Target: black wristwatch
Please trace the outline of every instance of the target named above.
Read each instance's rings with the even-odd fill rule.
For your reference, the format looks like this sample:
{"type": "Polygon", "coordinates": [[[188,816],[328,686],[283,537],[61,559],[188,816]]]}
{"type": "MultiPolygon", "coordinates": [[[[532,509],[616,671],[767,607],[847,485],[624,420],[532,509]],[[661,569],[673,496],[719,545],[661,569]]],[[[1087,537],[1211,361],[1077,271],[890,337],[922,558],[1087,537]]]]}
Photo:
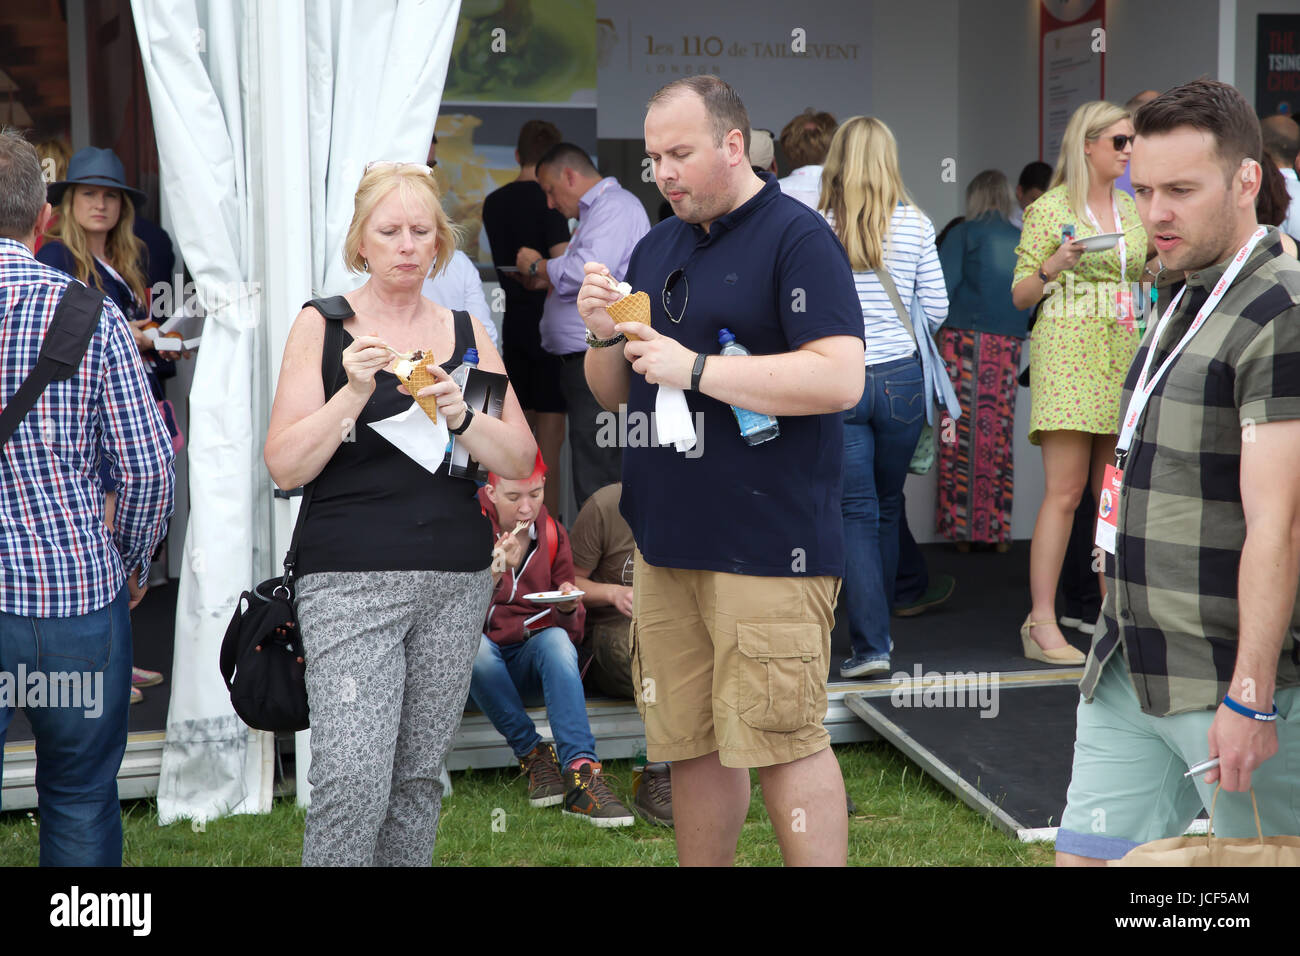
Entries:
{"type": "Polygon", "coordinates": [[[453,435],[462,435],[468,427],[474,415],[473,409],[467,405],[464,416],[460,425],[456,428],[448,428],[449,433],[453,435]]]}
{"type": "Polygon", "coordinates": [[[709,356],[707,353],[699,353],[694,363],[691,376],[690,390],[694,392],[699,392],[700,388],[700,382],[706,361],[709,356]]]}

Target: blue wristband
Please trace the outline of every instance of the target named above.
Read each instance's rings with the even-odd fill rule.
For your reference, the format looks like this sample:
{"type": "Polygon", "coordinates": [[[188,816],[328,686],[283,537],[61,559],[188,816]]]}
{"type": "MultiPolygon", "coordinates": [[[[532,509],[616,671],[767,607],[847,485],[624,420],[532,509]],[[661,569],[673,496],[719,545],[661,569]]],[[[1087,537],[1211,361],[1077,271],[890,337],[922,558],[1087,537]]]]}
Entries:
{"type": "Polygon", "coordinates": [[[1231,710],[1241,715],[1260,721],[1271,722],[1277,720],[1278,716],[1275,704],[1272,713],[1266,713],[1253,710],[1241,704],[1234,700],[1229,696],[1225,695],[1222,705],[1227,706],[1231,710]]]}

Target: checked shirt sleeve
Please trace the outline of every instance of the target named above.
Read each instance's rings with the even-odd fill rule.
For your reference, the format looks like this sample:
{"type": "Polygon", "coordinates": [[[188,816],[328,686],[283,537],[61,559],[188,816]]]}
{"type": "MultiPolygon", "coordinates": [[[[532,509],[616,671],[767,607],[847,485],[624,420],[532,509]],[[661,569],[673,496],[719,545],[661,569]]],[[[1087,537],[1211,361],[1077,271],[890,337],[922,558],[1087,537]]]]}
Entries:
{"type": "Polygon", "coordinates": [[[1300,304],[1284,310],[1260,329],[1243,351],[1237,362],[1234,382],[1235,398],[1243,425],[1248,421],[1258,424],[1279,421],[1300,419],[1300,304]]]}
{"type": "Polygon", "coordinates": [[[118,499],[114,538],[127,576],[139,568],[141,581],[147,580],[150,559],[165,536],[174,505],[173,450],[171,440],[144,374],[142,362],[124,317],[111,301],[106,304],[104,322],[107,330],[102,370],[102,388],[94,413],[97,433],[114,478],[118,481],[118,499]]]}

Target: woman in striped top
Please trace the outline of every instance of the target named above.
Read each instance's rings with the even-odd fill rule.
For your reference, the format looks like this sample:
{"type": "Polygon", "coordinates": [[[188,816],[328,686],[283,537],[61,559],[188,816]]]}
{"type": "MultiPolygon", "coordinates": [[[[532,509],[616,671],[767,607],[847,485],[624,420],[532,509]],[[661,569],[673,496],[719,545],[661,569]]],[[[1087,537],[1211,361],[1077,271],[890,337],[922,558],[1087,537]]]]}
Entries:
{"type": "Polygon", "coordinates": [[[833,138],[823,172],[819,208],[844,245],[852,266],[864,322],[866,387],[859,405],[845,414],[845,446],[842,502],[846,555],[843,593],[849,622],[853,654],[839,669],[845,679],[888,672],[891,647],[889,624],[898,560],[898,526],[904,480],[926,416],[922,371],[906,316],[898,316],[875,270],[887,269],[906,310],[918,295],[931,327],[917,333],[930,334],[942,324],[948,313],[946,286],[936,250],[934,226],[907,195],[900,175],[896,141],[887,126],[877,118],[857,116],[841,125],[833,138]]]}

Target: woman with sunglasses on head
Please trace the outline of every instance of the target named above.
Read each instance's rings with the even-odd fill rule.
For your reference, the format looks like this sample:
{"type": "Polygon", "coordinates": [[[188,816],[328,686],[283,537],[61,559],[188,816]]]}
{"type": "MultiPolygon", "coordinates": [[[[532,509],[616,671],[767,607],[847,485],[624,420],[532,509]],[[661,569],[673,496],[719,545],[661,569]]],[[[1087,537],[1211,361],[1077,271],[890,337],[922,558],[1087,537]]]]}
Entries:
{"type": "Polygon", "coordinates": [[[469,348],[478,349],[480,369],[504,374],[503,363],[479,319],[446,308],[421,295],[425,276],[444,267],[455,249],[455,236],[428,166],[372,162],[360,180],[343,256],[350,270],[367,275],[365,284],[345,296],[347,309],[315,299],[301,310],[288,336],[263,455],[272,477],[285,490],[312,483],[312,496],[298,542],[296,594],[311,719],[311,804],[304,838],[303,865],[431,865],[442,793],[439,776],[463,712],[492,588],[493,529],[479,506],[475,481],[450,476],[445,465],[432,474],[369,426],[410,409],[413,400],[394,376],[395,353],[427,352],[422,359],[436,380],[418,393],[436,397],[438,419],[475,460],[505,478],[523,478],[532,471],[537,448],[512,388],[508,389],[501,419],[470,412],[451,373],[469,348]],[[328,323],[342,321],[338,373],[328,385],[321,378],[328,323]],[[328,319],[315,303],[346,318],[328,319]]]}
{"type": "Polygon", "coordinates": [[[823,168],[818,206],[848,253],[864,321],[866,387],[857,407],[845,413],[842,508],[845,548],[844,596],[853,654],[838,671],[843,678],[873,676],[890,671],[890,616],[899,556],[899,519],[904,481],[926,417],[923,374],[908,314],[900,317],[875,270],[887,270],[905,310],[918,296],[931,327],[916,330],[916,335],[932,335],[948,315],[947,291],[936,249],[934,225],[908,196],[900,174],[896,140],[886,124],[873,117],[855,116],[835,131],[823,168]]]}
{"type": "Polygon", "coordinates": [[[1114,461],[1122,385],[1140,341],[1135,318],[1142,305],[1129,286],[1143,279],[1150,244],[1132,198],[1113,185],[1128,167],[1134,129],[1128,111],[1105,101],[1093,101],[1078,108],[1067,124],[1051,187],[1027,208],[1012,283],[1012,303],[1021,310],[1041,303],[1030,341],[1031,399],[1029,441],[1042,447],[1046,489],[1033,532],[1030,563],[1031,612],[1020,629],[1025,657],[1055,665],[1080,665],[1086,657],[1066,642],[1055,617],[1055,595],[1075,511],[1089,480],[1095,500],[1099,500],[1104,469],[1114,461]],[[1106,248],[1087,252],[1082,239],[1120,233],[1120,237],[1106,248]]]}

